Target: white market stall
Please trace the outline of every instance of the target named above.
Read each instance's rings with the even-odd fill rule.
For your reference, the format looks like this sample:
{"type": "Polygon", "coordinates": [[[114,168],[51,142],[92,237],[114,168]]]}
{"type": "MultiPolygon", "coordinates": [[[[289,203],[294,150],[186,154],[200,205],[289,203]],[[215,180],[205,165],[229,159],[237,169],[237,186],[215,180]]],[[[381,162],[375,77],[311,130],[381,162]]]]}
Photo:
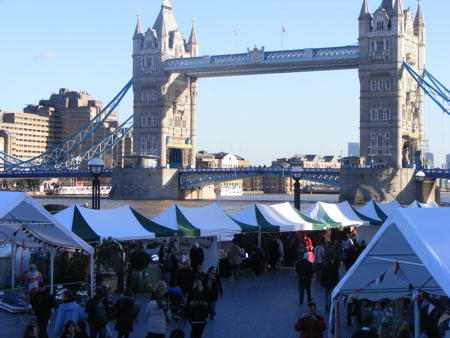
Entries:
{"type": "Polygon", "coordinates": [[[86,252],[90,257],[90,284],[91,294],[93,294],[94,282],[94,276],[93,272],[94,262],[94,249],[82,239],[67,229],[36,201],[25,193],[21,192],[2,192],[0,194],[0,241],[6,242],[11,244],[12,254],[12,268],[11,287],[15,287],[14,271],[15,267],[14,260],[16,249],[17,247],[28,248],[34,248],[45,247],[50,249],[50,277],[51,291],[53,291],[54,271],[54,257],[56,252],[61,250],[82,251],[86,252]]]}
{"type": "Polygon", "coordinates": [[[88,242],[98,242],[106,238],[111,237],[119,241],[140,240],[154,239],[157,237],[169,237],[174,236],[174,231],[153,222],[127,205],[118,208],[97,210],[81,207],[77,205],[73,205],[54,215],[54,216],[60,223],[83,239],[88,242]]]}
{"type": "MultiPolygon", "coordinates": [[[[341,280],[332,292],[333,307],[341,296],[377,301],[385,298],[394,299],[416,295],[422,292],[440,296],[450,296],[450,251],[448,247],[448,240],[450,236],[450,208],[402,208],[393,213],[385,222],[356,262],[341,280]]],[[[415,303],[415,337],[418,337],[419,330],[418,323],[418,307],[415,303]]],[[[331,322],[333,314],[332,310],[329,317],[331,322]]]]}
{"type": "Polygon", "coordinates": [[[417,201],[415,201],[411,203],[407,208],[439,208],[439,205],[435,202],[433,201],[429,203],[421,203],[417,201]]]}
{"type": "Polygon", "coordinates": [[[384,203],[380,203],[372,200],[362,207],[356,211],[365,216],[373,219],[381,223],[383,223],[393,212],[399,208],[402,208],[401,204],[397,200],[393,200],[389,202],[384,203]]]}
{"type": "Polygon", "coordinates": [[[332,227],[339,227],[369,225],[370,222],[358,216],[348,202],[349,201],[345,201],[340,203],[332,203],[318,202],[303,212],[306,214],[306,215],[315,220],[329,224],[332,227]]]}

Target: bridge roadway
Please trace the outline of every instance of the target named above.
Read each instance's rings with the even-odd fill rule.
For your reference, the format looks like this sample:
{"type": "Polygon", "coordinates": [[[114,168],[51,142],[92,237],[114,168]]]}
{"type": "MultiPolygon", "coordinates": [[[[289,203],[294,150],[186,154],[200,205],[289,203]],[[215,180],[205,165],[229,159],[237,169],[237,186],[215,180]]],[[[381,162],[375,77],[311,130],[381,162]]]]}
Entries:
{"type": "Polygon", "coordinates": [[[246,53],[222,55],[204,56],[188,58],[175,58],[166,60],[164,64],[164,71],[171,73],[183,73],[188,76],[197,78],[210,77],[275,73],[313,71],[324,70],[357,69],[359,65],[359,45],[350,45],[350,46],[319,48],[300,49],[298,50],[264,51],[264,48],[260,49],[255,48],[250,50],[246,53]]]}
{"type": "MultiPolygon", "coordinates": [[[[249,167],[245,168],[219,168],[197,169],[179,169],[179,182],[181,190],[193,188],[218,182],[227,181],[257,176],[263,176],[292,177],[291,168],[257,167],[249,167]]],[[[10,170],[0,172],[0,179],[24,179],[47,178],[90,178],[92,176],[89,170],[33,170],[10,170]]],[[[322,183],[338,187],[339,183],[340,169],[335,169],[303,168],[303,179],[322,183]]],[[[450,179],[450,170],[434,169],[424,169],[427,178],[435,179],[439,178],[446,179],[450,179]]],[[[105,169],[102,174],[102,177],[112,177],[112,169],[105,169]]]]}

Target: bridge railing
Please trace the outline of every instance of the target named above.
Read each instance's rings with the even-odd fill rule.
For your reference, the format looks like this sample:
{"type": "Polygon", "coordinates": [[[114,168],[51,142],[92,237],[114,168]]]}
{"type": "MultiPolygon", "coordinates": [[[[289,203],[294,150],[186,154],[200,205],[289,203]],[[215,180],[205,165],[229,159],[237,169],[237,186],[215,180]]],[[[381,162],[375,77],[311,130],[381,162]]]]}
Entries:
{"type": "MultiPolygon", "coordinates": [[[[306,49],[279,51],[270,51],[256,50],[264,55],[261,59],[262,63],[278,63],[300,61],[312,59],[344,59],[349,58],[351,59],[359,57],[359,48],[356,44],[350,46],[306,49]]],[[[187,58],[179,58],[169,59],[165,61],[165,69],[169,71],[173,69],[178,69],[187,68],[185,69],[212,67],[223,65],[243,65],[250,64],[252,59],[251,56],[255,51],[250,50],[246,53],[206,56],[187,58]]]]}

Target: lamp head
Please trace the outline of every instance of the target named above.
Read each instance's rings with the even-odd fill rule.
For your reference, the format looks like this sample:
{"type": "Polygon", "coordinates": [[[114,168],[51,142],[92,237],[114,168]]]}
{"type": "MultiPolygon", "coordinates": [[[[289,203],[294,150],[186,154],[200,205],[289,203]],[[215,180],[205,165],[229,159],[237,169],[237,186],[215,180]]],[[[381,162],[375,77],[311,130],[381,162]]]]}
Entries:
{"type": "Polygon", "coordinates": [[[88,163],[89,169],[92,175],[95,176],[100,176],[104,168],[104,161],[99,158],[92,158],[88,163]]]}
{"type": "Polygon", "coordinates": [[[296,166],[291,169],[291,174],[294,179],[301,179],[304,173],[304,169],[301,167],[296,166]]]}
{"type": "Polygon", "coordinates": [[[416,172],[415,177],[416,182],[422,183],[425,179],[426,173],[425,175],[424,171],[420,170],[416,172]]]}

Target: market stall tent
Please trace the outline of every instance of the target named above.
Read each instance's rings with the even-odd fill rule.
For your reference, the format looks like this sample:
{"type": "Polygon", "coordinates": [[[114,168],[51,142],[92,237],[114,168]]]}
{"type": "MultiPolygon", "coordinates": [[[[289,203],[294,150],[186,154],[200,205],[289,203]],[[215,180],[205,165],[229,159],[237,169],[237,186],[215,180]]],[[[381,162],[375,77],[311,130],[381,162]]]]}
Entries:
{"type": "Polygon", "coordinates": [[[408,207],[409,208],[439,208],[439,205],[435,202],[434,201],[429,203],[421,203],[417,201],[413,201],[408,207]]]}
{"type": "Polygon", "coordinates": [[[270,205],[262,204],[255,204],[251,205],[242,211],[233,216],[233,219],[237,222],[242,225],[244,232],[257,232],[261,227],[261,232],[291,232],[309,230],[324,230],[327,228],[328,224],[313,219],[294,208],[289,202],[270,205]]]}
{"type": "Polygon", "coordinates": [[[450,236],[450,208],[402,208],[395,211],[385,222],[355,263],[339,282],[332,292],[332,299],[336,300],[341,295],[348,296],[359,299],[366,299],[377,301],[385,298],[394,299],[411,296],[412,292],[424,292],[435,295],[450,297],[450,251],[448,247],[448,240],[450,236]]]}
{"type": "Polygon", "coordinates": [[[369,225],[370,221],[367,219],[363,219],[357,215],[353,209],[347,201],[339,203],[330,203],[318,202],[303,212],[311,218],[317,221],[323,222],[328,224],[332,227],[348,226],[352,226],[369,225]]]}
{"type": "Polygon", "coordinates": [[[357,210],[358,213],[369,218],[373,219],[381,224],[397,209],[402,207],[400,203],[396,199],[386,203],[380,203],[372,200],[362,207],[357,210]]]}
{"type": "Polygon", "coordinates": [[[219,207],[217,203],[212,203],[204,207],[196,208],[188,208],[172,204],[169,208],[159,215],[152,219],[153,222],[159,224],[172,230],[180,237],[192,237],[227,236],[240,233],[242,232],[242,228],[235,222],[219,207]]]}
{"type": "Polygon", "coordinates": [[[158,225],[136,211],[127,205],[118,208],[97,210],[81,207],[77,205],[73,205],[68,208],[56,214],[55,218],[61,222],[66,227],[88,242],[98,242],[104,238],[111,237],[120,241],[153,239],[157,237],[167,237],[174,236],[174,231],[168,228],[158,225]]]}
{"type": "MultiPolygon", "coordinates": [[[[17,246],[28,248],[48,247],[51,251],[51,273],[50,277],[51,285],[53,285],[53,259],[56,250],[80,250],[85,252],[91,256],[91,293],[93,290],[93,261],[94,249],[83,240],[66,228],[55,218],[37,202],[33,198],[22,192],[0,192],[0,241],[9,242],[12,247],[12,257],[15,257],[15,251],[17,246]]],[[[14,288],[14,264],[12,264],[12,279],[11,284],[14,288]]]]}

